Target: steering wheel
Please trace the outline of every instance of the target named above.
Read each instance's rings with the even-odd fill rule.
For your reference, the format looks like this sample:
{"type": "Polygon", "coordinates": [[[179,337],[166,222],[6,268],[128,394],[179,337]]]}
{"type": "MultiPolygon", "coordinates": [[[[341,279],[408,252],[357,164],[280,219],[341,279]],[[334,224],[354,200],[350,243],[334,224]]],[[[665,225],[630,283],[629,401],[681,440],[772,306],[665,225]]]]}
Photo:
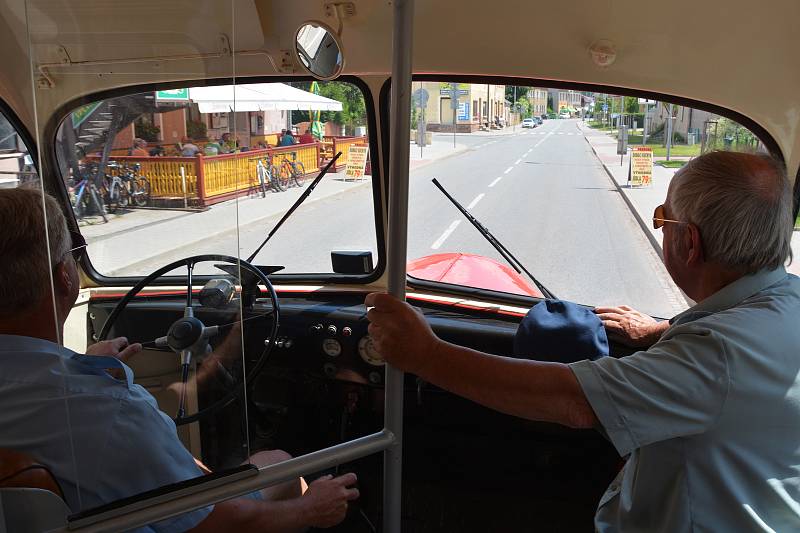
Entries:
{"type": "MultiPolygon", "coordinates": [[[[181,387],[178,413],[173,419],[177,426],[192,423],[232,403],[244,390],[246,379],[236,380],[228,375],[233,382],[226,394],[210,405],[189,416],[185,412],[186,388],[190,366],[193,358],[205,356],[210,349],[208,342],[210,338],[218,334],[223,326],[206,326],[195,316],[193,303],[192,280],[195,264],[203,262],[222,262],[237,266],[243,272],[251,274],[256,282],[265,285],[273,308],[269,313],[258,314],[255,318],[273,315],[268,338],[264,341],[264,349],[249,373],[249,379],[253,379],[262,370],[272,348],[276,343],[280,314],[278,298],[272,284],[264,273],[258,268],[244,260],[230,256],[209,254],[193,256],[178,260],[156,270],[137,283],[117,304],[105,322],[98,337],[99,341],[106,340],[116,321],[127,306],[141,290],[166,273],[184,266],[187,268],[187,296],[183,316],[171,325],[166,335],[153,341],[156,347],[168,348],[181,357],[181,387]]],[[[242,294],[244,304],[244,288],[242,294]]]]}

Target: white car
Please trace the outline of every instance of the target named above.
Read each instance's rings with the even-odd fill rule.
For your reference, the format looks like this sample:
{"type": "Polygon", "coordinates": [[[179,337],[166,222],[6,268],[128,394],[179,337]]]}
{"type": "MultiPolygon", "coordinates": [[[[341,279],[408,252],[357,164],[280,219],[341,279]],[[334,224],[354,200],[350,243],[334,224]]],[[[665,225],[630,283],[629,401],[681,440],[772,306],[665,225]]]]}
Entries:
{"type": "Polygon", "coordinates": [[[567,111],[562,111],[561,113],[560,111],[559,118],[562,119],[566,119],[570,118],[570,113],[567,111]]]}
{"type": "Polygon", "coordinates": [[[525,118],[522,122],[521,124],[522,128],[535,128],[537,125],[536,121],[532,118],[525,118]]]}

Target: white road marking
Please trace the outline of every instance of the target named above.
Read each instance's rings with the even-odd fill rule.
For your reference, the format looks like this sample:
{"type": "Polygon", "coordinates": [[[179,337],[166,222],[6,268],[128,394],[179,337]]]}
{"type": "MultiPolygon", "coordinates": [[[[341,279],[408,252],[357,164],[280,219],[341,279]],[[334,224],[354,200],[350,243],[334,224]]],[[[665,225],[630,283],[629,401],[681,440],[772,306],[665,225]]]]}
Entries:
{"type": "Polygon", "coordinates": [[[491,188],[499,182],[502,178],[502,176],[499,176],[488,185],[489,188],[491,188]]]}
{"type": "Polygon", "coordinates": [[[550,137],[548,136],[553,134],[551,133],[550,133],[534,145],[534,148],[538,147],[541,144],[546,140],[550,137]]]}
{"type": "Polygon", "coordinates": [[[444,242],[453,232],[457,228],[461,221],[459,220],[454,220],[450,225],[443,233],[431,246],[432,249],[439,249],[444,242]]]}
{"type": "Polygon", "coordinates": [[[504,172],[504,174],[508,174],[512,169],[513,171],[513,166],[511,166],[507,168],[504,172]]]}
{"type": "Polygon", "coordinates": [[[485,195],[484,193],[480,193],[467,207],[467,209],[471,209],[474,208],[485,195]]]}
{"type": "Polygon", "coordinates": [[[517,160],[516,161],[514,164],[515,165],[517,165],[521,163],[522,159],[521,158],[517,160]]]}
{"type": "Polygon", "coordinates": [[[559,132],[556,134],[560,135],[564,135],[564,132],[559,132]]]}

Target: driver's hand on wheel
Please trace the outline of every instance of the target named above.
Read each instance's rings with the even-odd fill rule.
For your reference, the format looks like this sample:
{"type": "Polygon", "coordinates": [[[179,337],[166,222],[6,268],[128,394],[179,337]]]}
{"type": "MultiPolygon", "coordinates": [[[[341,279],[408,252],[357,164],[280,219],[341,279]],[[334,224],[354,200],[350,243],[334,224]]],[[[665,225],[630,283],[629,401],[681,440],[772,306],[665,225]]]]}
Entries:
{"type": "Polygon", "coordinates": [[[345,518],[348,507],[348,502],[359,498],[359,490],[352,486],[357,482],[356,474],[349,473],[335,478],[329,475],[323,476],[310,483],[301,500],[304,506],[304,513],[308,519],[308,525],[312,527],[325,528],[337,525],[345,518]]]}
{"type": "Polygon", "coordinates": [[[103,341],[87,346],[85,353],[88,355],[99,356],[109,356],[114,357],[125,363],[134,355],[138,353],[142,350],[142,345],[138,343],[129,344],[127,337],[118,337],[116,338],[103,341]]]}
{"type": "MultiPolygon", "coordinates": [[[[142,350],[142,345],[139,343],[129,344],[126,337],[117,337],[117,338],[106,340],[87,346],[85,353],[92,356],[107,356],[114,357],[125,363],[133,356],[142,350]]],[[[120,368],[106,369],[110,375],[117,379],[124,379],[124,371],[120,368]]]]}
{"type": "Polygon", "coordinates": [[[669,326],[669,321],[659,321],[626,305],[615,307],[598,307],[593,310],[602,322],[610,339],[632,347],[648,347],[655,343],[669,326]]]}
{"type": "Polygon", "coordinates": [[[401,370],[419,375],[426,364],[434,357],[436,352],[443,343],[433,332],[420,311],[406,303],[386,293],[371,293],[366,297],[365,304],[370,309],[366,315],[370,323],[368,330],[377,351],[389,364],[401,370]]]}

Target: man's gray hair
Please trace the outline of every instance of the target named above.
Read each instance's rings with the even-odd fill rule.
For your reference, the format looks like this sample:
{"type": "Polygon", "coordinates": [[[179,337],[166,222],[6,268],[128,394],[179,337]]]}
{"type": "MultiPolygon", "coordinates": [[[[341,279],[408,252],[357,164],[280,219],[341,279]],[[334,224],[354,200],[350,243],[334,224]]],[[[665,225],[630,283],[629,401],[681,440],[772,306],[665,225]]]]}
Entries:
{"type": "Polygon", "coordinates": [[[44,194],[44,210],[41,190],[18,188],[14,189],[0,189],[0,316],[14,315],[30,310],[51,293],[51,270],[66,257],[71,245],[65,218],[57,201],[49,195],[44,194]],[[48,257],[46,234],[49,238],[50,257],[48,257]]]}
{"type": "Polygon", "coordinates": [[[791,260],[791,238],[793,229],[792,202],[789,184],[782,163],[768,156],[731,152],[715,151],[694,159],[675,174],[670,185],[669,205],[673,219],[694,223],[700,231],[706,260],[715,262],[727,269],[749,275],[763,269],[776,269],[791,260]]]}

